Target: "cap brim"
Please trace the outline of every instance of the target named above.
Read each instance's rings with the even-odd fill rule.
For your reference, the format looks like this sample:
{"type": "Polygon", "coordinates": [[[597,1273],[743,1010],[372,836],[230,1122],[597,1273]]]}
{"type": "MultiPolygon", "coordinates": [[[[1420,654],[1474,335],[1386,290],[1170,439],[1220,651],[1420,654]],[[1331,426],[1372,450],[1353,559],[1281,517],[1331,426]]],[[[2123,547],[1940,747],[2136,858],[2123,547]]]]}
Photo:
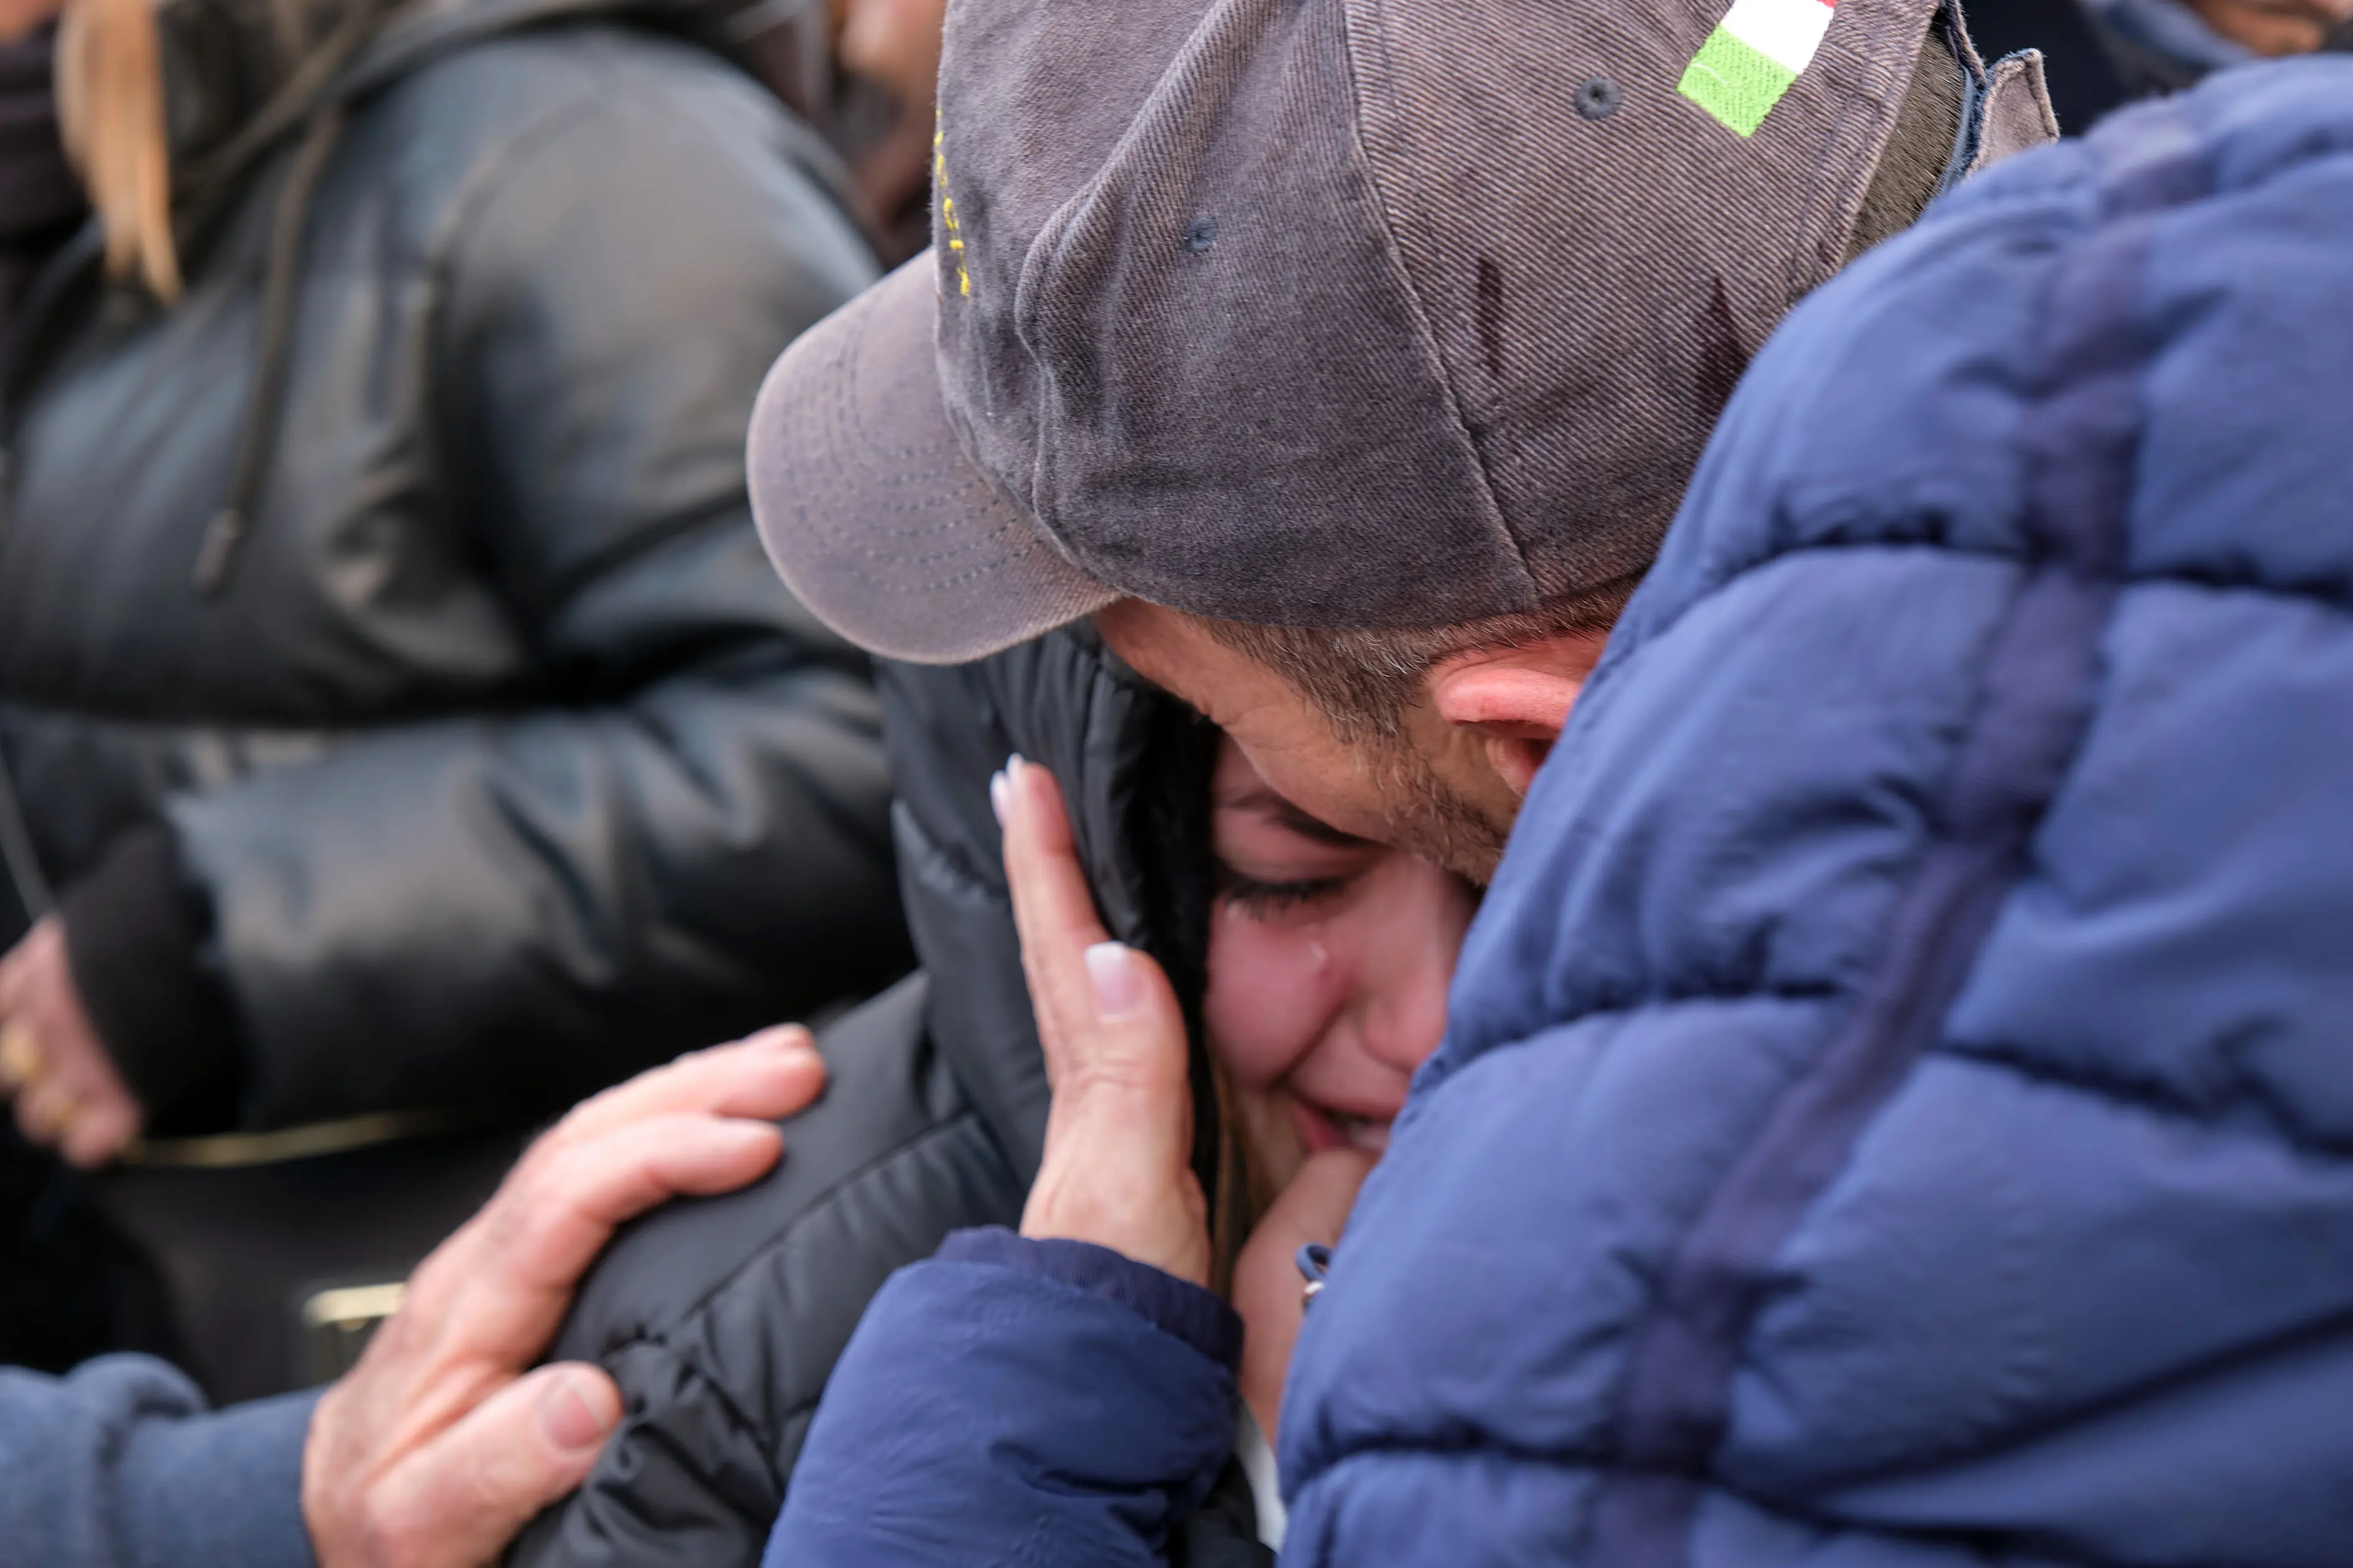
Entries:
{"type": "Polygon", "coordinates": [[[788,586],[817,616],[849,639],[879,655],[921,663],[957,664],[995,653],[1092,613],[1122,596],[1065,561],[963,448],[944,403],[934,357],[935,271],[928,251],[895,271],[799,338],[769,372],[753,415],[746,463],[754,511],[766,552],[788,586]]]}

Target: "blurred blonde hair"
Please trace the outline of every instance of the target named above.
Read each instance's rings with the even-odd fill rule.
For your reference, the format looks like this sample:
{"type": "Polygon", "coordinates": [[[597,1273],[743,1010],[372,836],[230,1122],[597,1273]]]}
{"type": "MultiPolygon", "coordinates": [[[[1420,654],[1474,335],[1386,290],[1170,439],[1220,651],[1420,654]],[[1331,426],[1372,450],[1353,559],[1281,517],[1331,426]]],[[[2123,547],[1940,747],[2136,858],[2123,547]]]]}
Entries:
{"type": "Polygon", "coordinates": [[[153,0],[70,0],[60,19],[56,58],[56,90],[61,138],[103,228],[107,271],[117,279],[137,277],[159,300],[174,301],[184,284],[173,232],[170,165],[165,134],[160,45],[153,0]]]}

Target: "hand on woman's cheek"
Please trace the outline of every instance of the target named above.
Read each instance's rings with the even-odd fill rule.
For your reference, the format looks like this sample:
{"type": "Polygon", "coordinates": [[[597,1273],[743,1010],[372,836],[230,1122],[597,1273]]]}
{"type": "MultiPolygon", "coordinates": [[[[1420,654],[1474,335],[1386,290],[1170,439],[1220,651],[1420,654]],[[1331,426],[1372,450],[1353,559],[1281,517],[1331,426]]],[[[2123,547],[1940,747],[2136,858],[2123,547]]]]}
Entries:
{"type": "Polygon", "coordinates": [[[1052,1097],[1041,1166],[1024,1211],[1022,1236],[1092,1242],[1196,1284],[1206,1284],[1209,1270],[1207,1204],[1190,1163],[1192,1121],[1186,1028],[1170,984],[1152,958],[1110,941],[1095,912],[1058,787],[1046,770],[1015,758],[992,784],[992,799],[1005,830],[1006,868],[1052,1097]]]}
{"type": "Polygon", "coordinates": [[[1271,1442],[1277,1432],[1283,1386],[1304,1311],[1303,1282],[1294,1261],[1299,1248],[1308,1243],[1336,1246],[1358,1193],[1377,1163],[1372,1153],[1344,1148],[1309,1159],[1264,1215],[1236,1258],[1231,1303],[1245,1323],[1246,1334],[1240,1382],[1242,1396],[1271,1442]]]}

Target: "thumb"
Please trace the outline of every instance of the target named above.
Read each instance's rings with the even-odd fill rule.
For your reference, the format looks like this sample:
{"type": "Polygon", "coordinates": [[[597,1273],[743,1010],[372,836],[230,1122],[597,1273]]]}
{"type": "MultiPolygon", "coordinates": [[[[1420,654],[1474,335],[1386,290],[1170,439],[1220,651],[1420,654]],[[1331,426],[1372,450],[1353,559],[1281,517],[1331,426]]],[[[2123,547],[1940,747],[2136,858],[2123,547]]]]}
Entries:
{"type": "Polygon", "coordinates": [[[1114,1091],[1134,1119],[1133,1131],[1148,1137],[1148,1154],[1184,1165],[1189,1156],[1191,1112],[1187,1069],[1188,1042],[1179,1005],[1163,970],[1150,956],[1119,942],[1104,942],[1087,948],[1082,956],[1095,1003],[1095,1024],[1068,1044],[1063,1082],[1054,1085],[1057,1098],[1114,1091]]]}
{"type": "Polygon", "coordinates": [[[1085,951],[1085,969],[1094,994],[1090,1018],[1067,1039],[1061,1069],[1055,1074],[1043,1157],[1023,1214],[1022,1235],[1091,1242],[1198,1284],[1208,1277],[1208,1251],[1204,1203],[1188,1166],[1193,1116],[1187,1073],[1187,1036],[1166,976],[1147,956],[1116,943],[1100,943],[1085,951]]]}
{"type": "Polygon", "coordinates": [[[1083,950],[1083,960],[1092,992],[1101,1041],[1092,1054],[1097,1064],[1124,1058],[1155,1069],[1174,1066],[1181,1073],[1185,1043],[1182,1016],[1172,987],[1159,965],[1147,954],[1118,942],[1103,941],[1083,950]]]}
{"type": "Polygon", "coordinates": [[[504,1387],[418,1453],[388,1485],[378,1525],[390,1540],[409,1543],[415,1552],[398,1560],[439,1568],[467,1568],[498,1560],[512,1539],[535,1514],[575,1489],[589,1474],[623,1415],[622,1398],[611,1377],[596,1366],[575,1363],[544,1366],[504,1387]]]}

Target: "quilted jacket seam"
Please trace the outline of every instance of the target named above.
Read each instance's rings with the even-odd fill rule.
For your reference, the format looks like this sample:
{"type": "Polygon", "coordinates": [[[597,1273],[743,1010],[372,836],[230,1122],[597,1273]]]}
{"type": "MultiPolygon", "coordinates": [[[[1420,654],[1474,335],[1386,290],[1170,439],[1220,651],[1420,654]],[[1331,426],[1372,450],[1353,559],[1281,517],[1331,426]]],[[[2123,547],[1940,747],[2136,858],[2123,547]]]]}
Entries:
{"type": "MultiPolygon", "coordinates": [[[[2015,549],[1932,539],[1869,537],[1819,540],[1767,550],[1705,576],[1685,602],[1657,625],[1641,627],[1639,640],[1608,655],[1582,688],[1578,707],[1592,709],[1598,697],[1610,690],[1649,649],[1673,635],[1690,616],[1723,595],[1744,579],[1784,563],[1817,554],[1860,551],[1916,552],[1936,558],[1977,561],[2027,570],[2031,564],[2023,552],[2015,549]]],[[[1916,519],[1917,512],[1889,513],[1889,518],[1916,519]]]]}
{"type": "Polygon", "coordinates": [[[785,1222],[780,1229],[754,1247],[736,1268],[723,1276],[672,1317],[616,1343],[598,1358],[607,1362],[631,1344],[661,1343],[699,1375],[709,1379],[712,1374],[694,1361],[689,1351],[671,1342],[672,1338],[705,1315],[716,1300],[782,1247],[789,1244],[807,1223],[834,1207],[849,1188],[916,1154],[919,1151],[962,1131],[966,1124],[980,1124],[979,1112],[967,1107],[840,1176],[785,1222]]]}
{"type": "MultiPolygon", "coordinates": [[[[1963,1466],[2001,1451],[1995,1443],[2012,1448],[2021,1442],[2046,1438],[2086,1421],[2095,1421],[2132,1403],[2145,1400],[2154,1391],[2177,1389],[2224,1374],[2240,1366],[2282,1353],[2320,1339],[2341,1337],[2348,1324],[2353,1324],[2353,1307],[2288,1326],[2251,1344],[2235,1345],[2155,1378],[2143,1379],[2068,1408],[2045,1413],[2042,1418],[2023,1421],[1991,1438],[1955,1448],[1913,1468],[1963,1466]]],[[[1904,1473],[1906,1467],[1892,1466],[1841,1475],[1837,1484],[1842,1488],[1862,1487],[1904,1473]]],[[[1733,1489],[1719,1478],[1711,1475],[1707,1483],[1733,1489]]],[[[1790,1510],[1795,1505],[1769,1505],[1790,1510]]]]}
{"type": "Polygon", "coordinates": [[[2227,1105],[2203,1109],[2187,1097],[2092,1069],[2074,1070],[2027,1056],[2025,1047],[1991,1043],[1947,1043],[1934,1048],[1932,1055],[2010,1075],[2044,1087],[2107,1104],[2124,1106],[2172,1121],[2221,1130],[2230,1108],[2248,1104],[2263,1116],[2265,1135],[2300,1156],[2333,1163],[2353,1163],[2353,1138],[2334,1141],[2316,1135],[2284,1120],[2262,1092],[2242,1086],[2227,1105]]]}
{"type": "MultiPolygon", "coordinates": [[[[1766,552],[1712,576],[1666,620],[1644,630],[1640,644],[1628,648],[1623,658],[1609,661],[1586,685],[1586,701],[1614,685],[1621,669],[1635,663],[1646,649],[1674,633],[1686,617],[1751,575],[1784,562],[1818,554],[1860,551],[1917,552],[1935,557],[2008,564],[2023,570],[2031,567],[2030,556],[2018,549],[1939,540],[1867,537],[1814,541],[1766,552]]],[[[2310,605],[2353,618],[2353,586],[2335,590],[2325,584],[2270,582],[2185,567],[2163,570],[2126,570],[2116,578],[2124,590],[2172,586],[2218,593],[2247,593],[2273,600],[2310,605]]],[[[1890,513],[1889,517],[1916,518],[1917,513],[1890,513]]]]}
{"type": "MultiPolygon", "coordinates": [[[[695,1402],[715,1409],[728,1424],[734,1436],[759,1449],[765,1458],[771,1450],[770,1435],[733,1399],[723,1383],[696,1361],[685,1349],[657,1339],[637,1342],[659,1355],[673,1367],[691,1374],[707,1392],[708,1400],[695,1402]]],[[[627,1429],[630,1436],[676,1449],[659,1422],[632,1422],[627,1429]]],[[[779,1495],[783,1490],[783,1481],[771,1464],[770,1474],[779,1495]]],[[[679,1455],[686,1468],[694,1468],[691,1456],[679,1455]]]]}
{"type": "MultiPolygon", "coordinates": [[[[1503,1455],[1517,1464],[1533,1464],[1561,1472],[1608,1476],[1680,1477],[1680,1472],[1651,1466],[1598,1450],[1571,1454],[1499,1442],[1491,1433],[1456,1442],[1398,1440],[1354,1447],[1340,1464],[1320,1474],[1317,1482],[1326,1484],[1345,1467],[1360,1461],[1409,1458],[1467,1460],[1503,1455]]],[[[1702,1479],[1703,1487],[1761,1512],[1829,1533],[1890,1541],[1917,1541],[1929,1545],[1950,1545],[1950,1537],[1934,1531],[1914,1531],[1832,1517],[1782,1499],[1771,1498],[1713,1474],[1702,1479]]],[[[2116,1568],[2109,1559],[2058,1554],[2037,1546],[2032,1560],[2037,1568],[2116,1568]]],[[[1296,1507],[1292,1517],[1302,1517],[1296,1507]]]]}
{"type": "MultiPolygon", "coordinates": [[[[1994,1043],[1945,1041],[1930,1048],[1932,1055],[2001,1071],[2093,1100],[2128,1105],[2174,1121],[2217,1126],[2222,1113],[2202,1109],[2187,1098],[2090,1070],[2075,1072],[2026,1057],[2024,1049],[1994,1043]]],[[[1538,1037],[1613,1020],[1624,1020],[1682,1007],[1756,1002],[1831,1003],[1854,993],[1852,984],[1826,983],[1820,984],[1651,994],[1638,998],[1578,1010],[1529,1034],[1516,1034],[1480,1052],[1482,1058],[1530,1047],[1538,1037]]],[[[2298,1128],[2279,1117],[2261,1094],[2250,1091],[2237,1097],[2263,1111],[2266,1129],[2297,1153],[2334,1163],[2353,1163],[2353,1138],[2332,1140],[2298,1128]]]]}

